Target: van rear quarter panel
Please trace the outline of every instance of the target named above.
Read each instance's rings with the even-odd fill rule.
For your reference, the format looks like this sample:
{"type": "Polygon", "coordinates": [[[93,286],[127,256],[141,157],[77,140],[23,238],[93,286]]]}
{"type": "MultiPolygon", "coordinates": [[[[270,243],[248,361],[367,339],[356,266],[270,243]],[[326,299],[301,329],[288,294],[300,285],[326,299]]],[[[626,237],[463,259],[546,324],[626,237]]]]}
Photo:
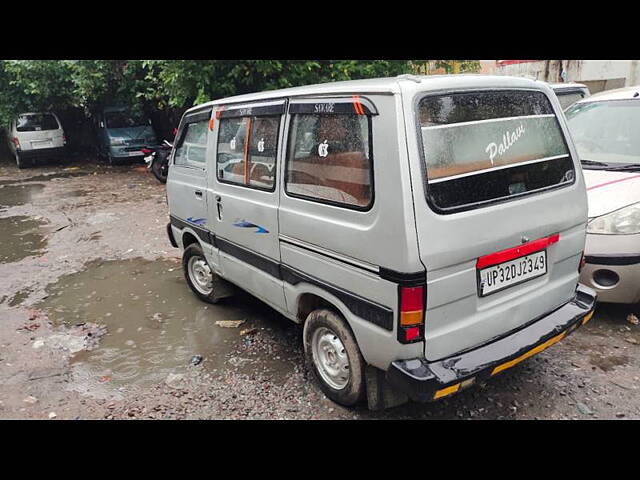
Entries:
{"type": "Polygon", "coordinates": [[[440,90],[425,92],[420,90],[420,85],[405,83],[404,106],[407,116],[407,132],[416,216],[416,225],[421,259],[427,271],[427,307],[425,329],[425,357],[429,360],[436,360],[482,344],[521,326],[549,312],[567,302],[572,296],[577,283],[580,255],[584,248],[587,213],[586,191],[578,157],[568,132],[559,102],[548,87],[528,84],[509,87],[476,79],[477,85],[465,85],[464,79],[441,84],[440,90]],[[540,88],[552,102],[576,169],[575,182],[570,186],[498,204],[451,214],[437,214],[426,202],[421,147],[419,143],[419,128],[415,114],[418,99],[426,94],[495,88],[540,88]],[[560,232],[560,240],[547,249],[548,274],[479,298],[476,273],[476,261],[478,257],[522,244],[524,236],[531,240],[560,232]]]}
{"type": "MultiPolygon", "coordinates": [[[[288,196],[282,187],[279,214],[280,236],[306,243],[351,259],[365,263],[374,268],[383,267],[401,272],[416,272],[422,269],[418,253],[409,174],[401,99],[399,95],[371,95],[357,92],[373,102],[380,114],[372,117],[374,203],[369,211],[359,211],[288,196]]],[[[294,315],[300,296],[304,293],[317,293],[332,301],[346,317],[354,333],[366,362],[385,370],[393,359],[417,357],[423,349],[420,345],[401,345],[396,339],[397,307],[397,284],[383,279],[376,274],[281,241],[281,257],[283,263],[325,282],[393,310],[393,330],[386,330],[364,318],[355,317],[340,301],[313,285],[303,282],[294,286],[284,282],[288,309],[294,315]]],[[[281,165],[281,179],[284,179],[284,165],[281,165]]]]}

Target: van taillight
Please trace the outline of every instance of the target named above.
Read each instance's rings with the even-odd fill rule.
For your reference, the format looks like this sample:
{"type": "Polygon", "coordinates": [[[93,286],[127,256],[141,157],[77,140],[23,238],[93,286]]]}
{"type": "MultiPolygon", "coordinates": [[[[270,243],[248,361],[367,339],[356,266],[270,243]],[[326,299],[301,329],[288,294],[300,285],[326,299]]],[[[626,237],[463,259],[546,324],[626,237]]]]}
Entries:
{"type": "Polygon", "coordinates": [[[18,138],[14,136],[12,140],[16,147],[16,148],[20,148],[20,143],[18,138]]]}
{"type": "Polygon", "coordinates": [[[425,286],[421,286],[399,287],[399,301],[400,309],[399,313],[398,340],[402,343],[412,343],[424,340],[424,317],[425,295],[425,286]]]}
{"type": "Polygon", "coordinates": [[[586,263],[586,258],[585,260],[584,252],[582,252],[581,259],[579,265],[579,274],[584,267],[586,263]]]}

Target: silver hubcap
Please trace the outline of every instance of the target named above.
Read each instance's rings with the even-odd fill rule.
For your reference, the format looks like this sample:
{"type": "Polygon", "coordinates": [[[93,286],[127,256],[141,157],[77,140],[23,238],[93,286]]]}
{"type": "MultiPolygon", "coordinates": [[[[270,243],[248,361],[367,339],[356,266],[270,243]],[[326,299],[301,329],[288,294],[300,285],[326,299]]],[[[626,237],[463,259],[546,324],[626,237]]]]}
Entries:
{"type": "Polygon", "coordinates": [[[203,257],[197,256],[193,256],[189,259],[188,266],[188,272],[192,283],[197,290],[204,295],[209,295],[213,290],[213,275],[209,266],[203,257]]]}
{"type": "Polygon", "coordinates": [[[350,377],[350,366],[348,357],[345,348],[338,336],[330,330],[324,327],[320,327],[313,333],[312,342],[312,354],[314,363],[321,377],[328,385],[337,390],[345,388],[349,381],[350,377]]]}

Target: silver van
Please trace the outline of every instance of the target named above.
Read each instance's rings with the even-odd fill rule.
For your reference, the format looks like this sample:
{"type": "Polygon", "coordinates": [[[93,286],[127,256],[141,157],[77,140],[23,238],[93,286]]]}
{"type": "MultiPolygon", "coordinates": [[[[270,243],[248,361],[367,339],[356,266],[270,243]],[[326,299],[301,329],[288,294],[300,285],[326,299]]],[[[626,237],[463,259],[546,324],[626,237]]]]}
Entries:
{"type": "Polygon", "coordinates": [[[34,163],[37,159],[46,158],[54,158],[59,159],[63,158],[65,153],[66,139],[63,128],[57,116],[53,113],[23,113],[18,115],[12,120],[8,133],[9,147],[15,159],[18,168],[22,168],[29,163],[34,163]]]}
{"type": "Polygon", "coordinates": [[[366,399],[371,409],[385,408],[411,399],[424,402],[442,398],[500,373],[557,342],[592,317],[596,292],[578,283],[587,219],[587,201],[582,171],[557,98],[546,84],[522,78],[461,75],[375,79],[332,83],[251,94],[218,100],[189,109],[182,118],[170,163],[167,187],[170,221],[166,228],[172,245],[182,249],[185,280],[196,295],[211,304],[233,293],[235,286],[248,291],[292,321],[302,324],[306,359],[327,397],[349,406],[366,399]]]}

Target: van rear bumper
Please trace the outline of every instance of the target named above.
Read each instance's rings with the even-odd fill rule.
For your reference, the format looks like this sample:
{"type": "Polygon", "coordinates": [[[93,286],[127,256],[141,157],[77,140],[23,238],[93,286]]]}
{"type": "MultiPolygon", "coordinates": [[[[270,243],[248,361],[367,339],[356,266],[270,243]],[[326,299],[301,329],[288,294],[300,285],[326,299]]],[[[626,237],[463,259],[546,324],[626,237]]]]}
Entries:
{"type": "Polygon", "coordinates": [[[414,401],[423,402],[433,401],[457,392],[462,389],[487,379],[538,353],[561,340],[591,319],[595,307],[596,295],[595,291],[579,283],[575,295],[571,301],[520,330],[478,348],[434,362],[428,362],[423,358],[393,361],[386,373],[387,381],[414,401]]]}
{"type": "Polygon", "coordinates": [[[66,146],[57,147],[45,148],[20,150],[18,151],[21,157],[25,159],[33,159],[49,157],[60,157],[64,156],[66,152],[66,146]]]}

